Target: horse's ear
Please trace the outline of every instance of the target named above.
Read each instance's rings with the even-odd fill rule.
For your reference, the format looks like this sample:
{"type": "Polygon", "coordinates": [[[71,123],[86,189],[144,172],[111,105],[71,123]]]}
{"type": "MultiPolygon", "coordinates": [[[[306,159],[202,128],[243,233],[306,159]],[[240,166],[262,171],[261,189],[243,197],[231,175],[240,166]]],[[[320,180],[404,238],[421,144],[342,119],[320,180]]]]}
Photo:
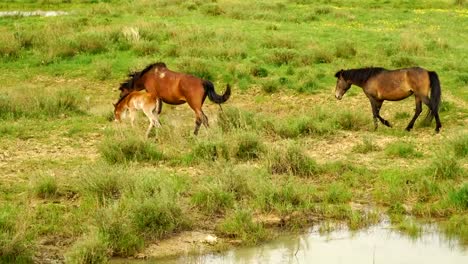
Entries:
{"type": "Polygon", "coordinates": [[[117,104],[116,103],[112,103],[112,104],[115,108],[117,104]]]}

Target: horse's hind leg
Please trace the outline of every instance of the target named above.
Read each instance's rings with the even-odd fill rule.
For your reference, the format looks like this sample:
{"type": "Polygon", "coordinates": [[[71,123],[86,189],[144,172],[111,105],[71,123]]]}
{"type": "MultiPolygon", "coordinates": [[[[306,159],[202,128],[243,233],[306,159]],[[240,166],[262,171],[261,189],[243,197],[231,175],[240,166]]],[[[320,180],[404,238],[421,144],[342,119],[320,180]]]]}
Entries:
{"type": "Polygon", "coordinates": [[[204,113],[202,110],[202,121],[203,125],[207,128],[209,128],[208,118],[204,113]]]}
{"type": "Polygon", "coordinates": [[[412,119],[409,123],[407,127],[406,128],[407,131],[410,131],[413,127],[415,122],[419,116],[422,111],[422,102],[420,98],[416,96],[415,99],[416,108],[415,109],[415,113],[412,119]]]}
{"type": "MultiPolygon", "coordinates": [[[[440,128],[442,127],[439,116],[437,109],[435,109],[431,106],[430,101],[431,100],[427,97],[423,97],[422,99],[424,103],[428,106],[432,114],[435,118],[436,120],[436,128],[435,130],[437,133],[440,132],[440,128]]],[[[433,120],[431,119],[429,119],[429,122],[433,120]]]]}

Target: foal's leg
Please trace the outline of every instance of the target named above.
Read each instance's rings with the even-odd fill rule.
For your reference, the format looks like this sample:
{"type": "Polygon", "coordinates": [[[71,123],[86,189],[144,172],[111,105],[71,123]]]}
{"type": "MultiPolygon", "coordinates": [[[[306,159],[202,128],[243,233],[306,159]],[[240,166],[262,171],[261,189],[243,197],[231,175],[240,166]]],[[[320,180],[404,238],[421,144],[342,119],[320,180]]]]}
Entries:
{"type": "Polygon", "coordinates": [[[131,122],[131,126],[134,127],[134,122],[136,114],[136,110],[134,109],[129,109],[129,113],[131,122]]]}
{"type": "Polygon", "coordinates": [[[422,111],[422,103],[421,99],[417,96],[415,96],[415,105],[416,103],[415,113],[412,119],[409,123],[407,127],[406,128],[407,131],[410,131],[413,127],[415,122],[419,116],[422,111]]]}

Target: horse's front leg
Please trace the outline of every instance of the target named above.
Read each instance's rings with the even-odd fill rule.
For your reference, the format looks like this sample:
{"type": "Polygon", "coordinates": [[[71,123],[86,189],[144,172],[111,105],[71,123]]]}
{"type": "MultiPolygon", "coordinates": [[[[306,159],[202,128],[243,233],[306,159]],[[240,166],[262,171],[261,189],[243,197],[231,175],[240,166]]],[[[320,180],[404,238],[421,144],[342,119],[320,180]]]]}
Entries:
{"type": "Polygon", "coordinates": [[[415,99],[416,108],[415,109],[415,113],[412,119],[409,123],[407,127],[406,128],[407,131],[410,131],[413,127],[415,122],[419,116],[422,111],[422,102],[420,98],[416,96],[415,99]]]}
{"type": "Polygon", "coordinates": [[[374,99],[369,97],[369,98],[371,104],[373,116],[374,128],[374,130],[377,130],[378,126],[378,119],[377,115],[378,116],[376,104],[374,99]]]}
{"type": "Polygon", "coordinates": [[[380,110],[382,106],[383,102],[384,101],[378,100],[374,100],[375,102],[375,108],[377,118],[383,123],[381,124],[383,124],[388,127],[392,127],[392,126],[389,121],[385,120],[384,118],[380,116],[380,110]]]}

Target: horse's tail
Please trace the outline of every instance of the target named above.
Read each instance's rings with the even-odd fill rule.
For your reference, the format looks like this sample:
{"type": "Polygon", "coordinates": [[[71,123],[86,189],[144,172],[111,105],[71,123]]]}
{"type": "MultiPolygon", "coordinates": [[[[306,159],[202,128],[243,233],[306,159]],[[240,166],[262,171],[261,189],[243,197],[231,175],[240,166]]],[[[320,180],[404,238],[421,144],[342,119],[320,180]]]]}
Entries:
{"type": "Polygon", "coordinates": [[[231,93],[231,89],[229,84],[227,84],[226,90],[223,95],[219,95],[215,92],[213,83],[209,81],[205,80],[203,82],[203,86],[204,88],[206,93],[211,101],[217,104],[220,104],[226,102],[230,97],[231,93]]]}
{"type": "Polygon", "coordinates": [[[440,82],[437,73],[432,71],[429,71],[429,77],[431,90],[430,101],[429,100],[430,110],[426,117],[426,122],[431,122],[433,117],[434,117],[434,113],[437,113],[440,105],[441,99],[441,91],[440,82]]]}

